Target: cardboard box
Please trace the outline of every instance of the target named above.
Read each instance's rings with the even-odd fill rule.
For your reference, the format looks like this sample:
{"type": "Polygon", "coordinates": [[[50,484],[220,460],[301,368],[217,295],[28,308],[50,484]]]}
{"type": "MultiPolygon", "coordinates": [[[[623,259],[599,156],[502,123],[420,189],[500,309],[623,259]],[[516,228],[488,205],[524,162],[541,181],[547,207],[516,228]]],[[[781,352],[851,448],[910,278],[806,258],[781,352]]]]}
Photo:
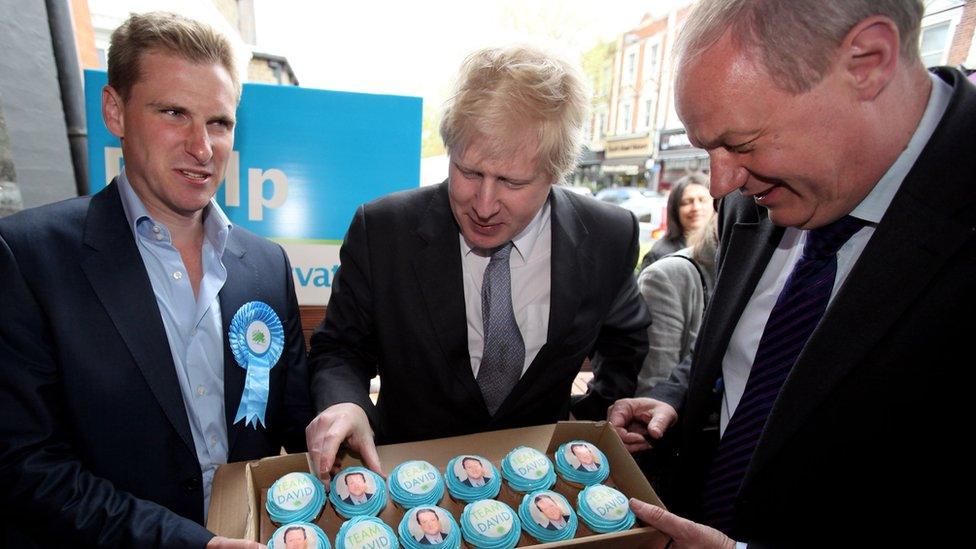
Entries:
{"type": "MultiPolygon", "coordinates": [[[[558,424],[498,431],[418,442],[381,446],[376,449],[387,473],[400,462],[412,459],[426,460],[442,471],[450,459],[462,453],[478,454],[488,459],[500,470],[500,462],[512,448],[522,445],[532,447],[544,452],[551,458],[557,447],[570,440],[579,439],[592,443],[602,450],[609,460],[611,475],[604,484],[616,487],[626,495],[660,505],[661,503],[616,433],[606,422],[562,422],[558,424]]],[[[215,475],[207,528],[221,536],[247,539],[266,543],[276,529],[267,516],[265,509],[266,493],[271,484],[284,474],[295,471],[312,471],[312,465],[307,454],[292,454],[221,466],[215,475]]],[[[637,526],[627,531],[607,534],[594,534],[581,520],[575,539],[549,544],[539,544],[524,532],[518,547],[533,545],[544,547],[586,547],[611,546],[615,548],[663,547],[668,538],[652,528],[637,526]]],[[[337,515],[330,503],[317,521],[332,542],[345,519],[337,515]]],[[[380,516],[395,532],[405,512],[390,501],[380,516]]],[[[513,492],[503,482],[502,491],[497,498],[517,510],[522,496],[513,492]]],[[[578,490],[559,480],[553,488],[575,505],[578,490]]],[[[464,504],[454,502],[447,493],[439,504],[459,519],[464,504]]],[[[359,460],[347,456],[342,459],[342,467],[362,465],[359,460]]]]}

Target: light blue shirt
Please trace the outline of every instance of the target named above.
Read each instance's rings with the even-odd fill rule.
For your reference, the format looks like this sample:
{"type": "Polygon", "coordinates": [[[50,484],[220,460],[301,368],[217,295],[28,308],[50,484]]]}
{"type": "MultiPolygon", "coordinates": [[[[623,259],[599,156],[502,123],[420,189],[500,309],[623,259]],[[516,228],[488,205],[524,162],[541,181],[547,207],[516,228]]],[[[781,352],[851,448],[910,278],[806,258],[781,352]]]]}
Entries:
{"type": "Polygon", "coordinates": [[[196,297],[179,251],[174,247],[169,230],[164,224],[153,219],[129,183],[123,169],[116,182],[125,214],[152,285],[167,337],[202,474],[205,520],[208,513],[213,477],[217,467],[227,462],[228,440],[225,414],[223,373],[224,365],[222,317],[218,295],[226,280],[227,273],[221,259],[232,224],[213,199],[204,211],[204,240],[202,250],[202,264],[203,274],[196,297]]]}

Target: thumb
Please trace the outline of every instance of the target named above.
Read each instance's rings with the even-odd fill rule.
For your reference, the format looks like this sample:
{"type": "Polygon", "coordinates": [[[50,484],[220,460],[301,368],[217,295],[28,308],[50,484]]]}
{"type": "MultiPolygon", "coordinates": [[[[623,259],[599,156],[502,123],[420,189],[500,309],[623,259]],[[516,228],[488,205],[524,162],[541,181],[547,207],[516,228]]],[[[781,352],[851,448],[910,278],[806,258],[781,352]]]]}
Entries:
{"type": "Polygon", "coordinates": [[[678,534],[684,520],[658,506],[649,504],[635,498],[631,498],[629,503],[631,508],[635,514],[641,521],[650,526],[673,538],[679,537],[678,534]]]}

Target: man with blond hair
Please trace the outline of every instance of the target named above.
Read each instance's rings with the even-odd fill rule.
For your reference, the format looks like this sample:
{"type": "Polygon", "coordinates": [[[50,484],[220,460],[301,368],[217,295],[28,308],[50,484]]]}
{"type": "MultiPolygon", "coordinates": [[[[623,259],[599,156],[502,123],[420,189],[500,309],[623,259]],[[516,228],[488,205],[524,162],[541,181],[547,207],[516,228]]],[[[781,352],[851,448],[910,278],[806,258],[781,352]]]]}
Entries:
{"type": "Polygon", "coordinates": [[[646,353],[646,326],[649,320],[633,279],[639,233],[635,218],[623,209],[570,193],[558,184],[576,166],[588,98],[583,80],[575,66],[528,46],[480,50],[467,58],[443,117],[441,133],[450,156],[450,177],[440,185],[394,194],[359,207],[340,251],[341,266],[334,283],[326,319],[312,336],[310,360],[315,402],[320,414],[307,429],[308,446],[321,473],[328,474],[341,442],[360,452],[367,466],[380,471],[373,440],[401,442],[546,423],[568,418],[571,409],[571,385],[588,355],[595,373],[587,395],[572,407],[576,417],[599,418],[614,399],[633,393],[637,372],[646,353]],[[369,380],[379,372],[381,383],[377,405],[369,399],[369,380]]]}
{"type": "Polygon", "coordinates": [[[679,453],[674,488],[662,498],[670,509],[699,523],[636,501],[632,504],[640,519],[670,535],[678,547],[732,547],[733,540],[757,546],[943,546],[962,529],[961,506],[949,503],[944,491],[969,477],[968,451],[963,448],[972,375],[969,341],[976,329],[973,312],[976,301],[976,88],[956,70],[941,67],[927,73],[919,58],[918,41],[923,4],[916,0],[701,0],[690,15],[678,44],[676,107],[692,142],[710,152],[712,192],[721,201],[719,278],[691,361],[650,392],[654,398],[622,400],[609,411],[609,418],[633,450],[655,444],[666,432],[678,438],[679,453]]]}
{"type": "Polygon", "coordinates": [[[0,547],[258,547],[257,543],[215,537],[204,525],[215,470],[220,464],[304,449],[304,427],[311,418],[305,351],[290,268],[282,248],[231,224],[213,199],[232,149],[240,87],[230,43],[210,28],[172,13],[133,15],[113,33],[108,62],[108,84],[102,91],[102,115],[109,130],[120,138],[125,165],[121,174],[100,193],[22,212],[0,221],[0,480],[0,547]]]}

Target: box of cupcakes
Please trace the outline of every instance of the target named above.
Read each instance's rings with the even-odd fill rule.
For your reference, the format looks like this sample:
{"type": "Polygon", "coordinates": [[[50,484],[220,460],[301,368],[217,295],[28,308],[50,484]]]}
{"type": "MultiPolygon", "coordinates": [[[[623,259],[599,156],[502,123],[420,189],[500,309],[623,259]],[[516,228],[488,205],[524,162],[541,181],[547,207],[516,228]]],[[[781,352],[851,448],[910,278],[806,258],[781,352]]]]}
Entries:
{"type": "Polygon", "coordinates": [[[301,540],[308,548],[387,549],[402,547],[414,549],[429,545],[447,548],[507,549],[526,546],[593,547],[610,542],[614,548],[663,546],[667,538],[636,521],[627,504],[629,496],[661,505],[656,495],[612,428],[604,422],[563,422],[555,424],[377,447],[387,479],[367,469],[352,456],[342,456],[341,469],[325,484],[312,474],[307,454],[286,455],[221,466],[216,473],[207,528],[220,535],[257,540],[273,548],[286,547],[290,541],[301,540]]]}

